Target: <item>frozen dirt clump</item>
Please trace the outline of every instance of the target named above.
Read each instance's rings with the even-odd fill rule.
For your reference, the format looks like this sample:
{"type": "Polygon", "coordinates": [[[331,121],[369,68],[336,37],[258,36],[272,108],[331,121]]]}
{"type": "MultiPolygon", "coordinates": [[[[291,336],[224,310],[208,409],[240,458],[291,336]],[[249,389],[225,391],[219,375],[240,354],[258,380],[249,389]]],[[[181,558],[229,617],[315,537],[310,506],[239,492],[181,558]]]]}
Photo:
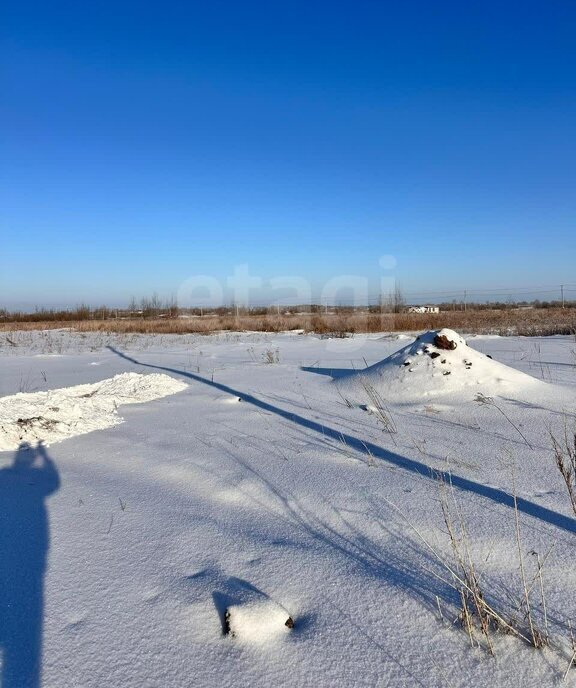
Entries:
{"type": "Polygon", "coordinates": [[[286,610],[269,598],[263,597],[256,597],[231,606],[226,609],[226,622],[228,631],[231,636],[247,642],[260,644],[284,635],[294,626],[293,620],[286,610]]]}

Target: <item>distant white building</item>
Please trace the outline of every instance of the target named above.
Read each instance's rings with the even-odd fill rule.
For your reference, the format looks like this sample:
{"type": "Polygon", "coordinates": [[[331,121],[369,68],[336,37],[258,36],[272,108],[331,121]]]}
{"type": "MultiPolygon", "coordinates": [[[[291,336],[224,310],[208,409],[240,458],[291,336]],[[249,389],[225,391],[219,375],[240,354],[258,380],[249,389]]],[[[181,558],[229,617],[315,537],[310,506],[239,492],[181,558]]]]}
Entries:
{"type": "Polygon", "coordinates": [[[424,314],[435,313],[439,313],[439,306],[410,306],[407,310],[408,313],[417,313],[424,314]]]}

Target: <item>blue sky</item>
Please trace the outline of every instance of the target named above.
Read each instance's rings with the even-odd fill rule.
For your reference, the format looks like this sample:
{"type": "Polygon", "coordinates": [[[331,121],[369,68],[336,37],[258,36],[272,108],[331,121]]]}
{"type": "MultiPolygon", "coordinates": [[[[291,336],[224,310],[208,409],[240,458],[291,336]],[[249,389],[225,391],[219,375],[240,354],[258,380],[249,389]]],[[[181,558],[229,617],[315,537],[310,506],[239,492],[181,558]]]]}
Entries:
{"type": "Polygon", "coordinates": [[[0,23],[2,46],[0,130],[0,305],[73,305],[81,301],[122,305],[133,296],[176,294],[187,278],[202,273],[223,283],[243,263],[264,282],[255,299],[265,299],[270,278],[295,274],[309,281],[315,291],[336,275],[353,274],[369,279],[371,295],[379,289],[381,255],[396,257],[394,275],[407,293],[532,288],[536,294],[576,280],[576,6],[575,2],[386,2],[217,2],[23,2],[5,8],[0,23]]]}

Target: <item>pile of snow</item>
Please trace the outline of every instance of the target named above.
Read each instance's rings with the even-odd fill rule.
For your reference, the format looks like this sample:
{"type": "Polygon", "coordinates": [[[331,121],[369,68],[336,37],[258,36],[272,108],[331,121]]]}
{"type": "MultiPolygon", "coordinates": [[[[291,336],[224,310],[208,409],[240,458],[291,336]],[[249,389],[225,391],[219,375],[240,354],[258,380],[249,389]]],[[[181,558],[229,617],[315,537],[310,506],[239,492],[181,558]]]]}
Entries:
{"type": "Polygon", "coordinates": [[[417,337],[414,342],[365,370],[355,372],[336,381],[344,397],[365,402],[368,390],[374,390],[386,400],[407,403],[421,402],[425,398],[445,397],[450,396],[470,398],[479,392],[485,395],[511,395],[543,386],[544,383],[522,372],[495,361],[490,357],[469,347],[460,335],[449,329],[430,331],[417,337]]]}
{"type": "Polygon", "coordinates": [[[293,620],[284,608],[266,596],[256,596],[251,599],[231,606],[226,611],[226,623],[229,634],[234,637],[255,644],[265,643],[276,637],[285,635],[293,626],[293,620]]]}
{"type": "Polygon", "coordinates": [[[35,393],[20,393],[0,399],[0,451],[17,449],[22,442],[34,443],[40,441],[48,444],[121,423],[122,419],[117,413],[118,405],[143,403],[179,392],[187,387],[185,383],[163,374],[139,374],[131,372],[117,375],[94,384],[87,384],[35,393]]]}

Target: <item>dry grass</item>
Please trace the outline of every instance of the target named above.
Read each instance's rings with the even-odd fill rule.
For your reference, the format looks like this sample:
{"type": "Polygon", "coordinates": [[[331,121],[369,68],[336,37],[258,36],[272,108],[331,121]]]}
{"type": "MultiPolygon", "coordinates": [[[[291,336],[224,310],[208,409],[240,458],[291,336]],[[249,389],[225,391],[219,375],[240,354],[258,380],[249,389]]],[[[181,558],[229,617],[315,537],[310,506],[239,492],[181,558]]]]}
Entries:
{"type": "Polygon", "coordinates": [[[391,413],[384,399],[374,387],[369,383],[367,379],[363,378],[361,382],[370,403],[366,408],[369,412],[373,414],[383,427],[384,431],[388,433],[396,445],[394,434],[398,432],[391,413]]]}
{"type": "Polygon", "coordinates": [[[444,522],[454,558],[450,564],[442,563],[451,575],[453,587],[457,591],[460,601],[459,620],[466,631],[472,645],[481,645],[475,634],[479,631],[488,652],[494,655],[493,634],[498,632],[515,636],[536,649],[544,648],[550,643],[543,577],[543,567],[554,545],[550,547],[543,559],[535,552],[537,559],[536,569],[529,578],[521,535],[517,498],[514,493],[514,525],[520,583],[520,599],[513,609],[498,612],[494,603],[486,601],[485,586],[472,555],[471,539],[460,504],[457,500],[452,483],[439,474],[440,500],[444,522]],[[538,591],[539,601],[533,601],[535,587],[538,591]],[[539,613],[537,621],[536,609],[539,613]]]}
{"type": "Polygon", "coordinates": [[[522,438],[528,447],[533,451],[534,448],[519,428],[496,402],[493,397],[487,396],[480,392],[477,392],[475,399],[476,402],[483,406],[494,408],[503,416],[522,438]]]}
{"type": "Polygon", "coordinates": [[[0,322],[0,331],[5,331],[70,328],[80,332],[95,332],[181,334],[189,333],[208,334],[219,331],[252,331],[273,332],[300,330],[338,337],[345,336],[349,333],[363,333],[397,331],[418,331],[446,327],[468,333],[535,336],[576,333],[576,308],[550,309],[524,309],[447,311],[436,314],[378,314],[359,312],[314,314],[300,313],[281,315],[214,315],[186,318],[145,318],[68,321],[62,320],[38,322],[0,322]]]}
{"type": "MultiPolygon", "coordinates": [[[[428,569],[429,573],[452,589],[458,602],[457,619],[466,633],[472,647],[482,647],[491,655],[495,654],[494,640],[498,634],[513,636],[534,648],[541,649],[550,644],[543,578],[543,569],[554,544],[549,549],[544,557],[538,556],[535,571],[528,572],[525,560],[525,549],[521,538],[518,508],[515,499],[514,526],[519,574],[518,599],[514,593],[508,603],[495,593],[493,581],[485,581],[481,572],[482,568],[478,554],[474,555],[473,539],[468,528],[461,504],[457,497],[449,475],[440,472],[437,476],[440,492],[439,496],[446,536],[449,542],[450,554],[446,554],[443,547],[433,544],[432,540],[415,526],[404,512],[384,498],[387,503],[399,514],[439,566],[439,570],[428,569]],[[535,601],[537,595],[540,599],[535,601]]],[[[436,600],[441,620],[445,619],[438,596],[436,600]]],[[[451,607],[446,607],[449,617],[451,607]]],[[[576,660],[576,652],[573,648],[573,656],[576,660]]]]}
{"type": "Polygon", "coordinates": [[[576,516],[576,425],[570,428],[568,418],[565,418],[563,435],[559,439],[549,430],[556,464],[565,483],[573,512],[576,516]]]}

